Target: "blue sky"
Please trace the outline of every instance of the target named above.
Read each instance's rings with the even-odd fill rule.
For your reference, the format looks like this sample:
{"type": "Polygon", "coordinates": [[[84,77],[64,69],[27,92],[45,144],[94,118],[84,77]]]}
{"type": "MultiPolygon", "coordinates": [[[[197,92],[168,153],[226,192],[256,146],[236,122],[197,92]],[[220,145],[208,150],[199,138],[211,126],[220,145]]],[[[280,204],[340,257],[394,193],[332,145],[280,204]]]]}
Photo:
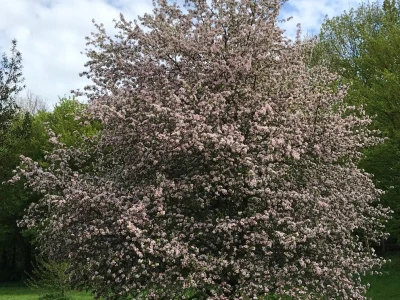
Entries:
{"type": "MultiPolygon", "coordinates": [[[[138,16],[151,11],[151,0],[0,0],[0,52],[8,51],[12,38],[18,39],[18,47],[23,56],[25,82],[28,90],[44,98],[50,108],[57,102],[59,96],[70,95],[70,89],[82,88],[87,84],[86,80],[79,77],[78,73],[84,70],[83,66],[87,59],[81,52],[85,49],[85,36],[88,36],[93,29],[92,19],[105,24],[107,30],[113,31],[113,19],[118,19],[119,13],[123,13],[126,19],[134,19],[138,16]]],[[[293,20],[282,25],[287,31],[287,36],[295,36],[296,23],[301,23],[303,33],[317,33],[321,23],[326,15],[331,16],[339,15],[345,10],[359,5],[360,0],[290,0],[283,8],[280,16],[285,17],[293,16],[293,20]]]]}

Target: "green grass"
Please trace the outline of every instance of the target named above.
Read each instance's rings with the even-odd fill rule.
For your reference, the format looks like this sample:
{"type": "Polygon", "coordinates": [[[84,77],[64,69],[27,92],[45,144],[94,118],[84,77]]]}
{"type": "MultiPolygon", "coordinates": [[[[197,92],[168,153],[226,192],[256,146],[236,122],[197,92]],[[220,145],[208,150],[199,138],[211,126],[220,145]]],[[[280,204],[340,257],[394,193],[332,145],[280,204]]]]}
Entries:
{"type": "MultiPolygon", "coordinates": [[[[0,300],[38,300],[38,298],[45,295],[47,293],[44,291],[40,291],[34,290],[28,287],[21,284],[12,284],[14,285],[0,286],[0,300]]],[[[88,292],[78,292],[75,291],[71,292],[66,292],[66,296],[74,300],[92,300],[95,298],[88,292]]]]}
{"type": "Polygon", "coordinates": [[[381,271],[383,274],[381,275],[367,276],[364,281],[370,283],[370,288],[366,295],[374,300],[393,300],[400,299],[400,257],[391,257],[391,262],[386,264],[381,271]]]}

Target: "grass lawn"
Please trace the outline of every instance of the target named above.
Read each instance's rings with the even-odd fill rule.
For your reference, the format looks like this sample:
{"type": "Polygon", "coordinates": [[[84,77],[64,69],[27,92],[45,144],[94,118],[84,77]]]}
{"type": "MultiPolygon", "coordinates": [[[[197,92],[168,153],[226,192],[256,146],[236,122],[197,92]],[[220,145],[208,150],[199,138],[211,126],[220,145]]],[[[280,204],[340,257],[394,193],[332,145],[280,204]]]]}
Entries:
{"type": "MultiPolygon", "coordinates": [[[[39,296],[43,296],[47,293],[29,289],[31,288],[19,284],[18,285],[14,285],[0,286],[0,300],[38,300],[39,296]]],[[[83,292],[77,292],[73,291],[66,294],[70,299],[77,300],[94,300],[93,296],[89,293],[83,292]]]]}
{"type": "Polygon", "coordinates": [[[391,262],[386,264],[381,270],[383,274],[382,275],[366,276],[365,281],[370,283],[370,288],[366,295],[374,300],[395,300],[400,299],[400,257],[398,256],[396,257],[391,257],[391,262]]]}

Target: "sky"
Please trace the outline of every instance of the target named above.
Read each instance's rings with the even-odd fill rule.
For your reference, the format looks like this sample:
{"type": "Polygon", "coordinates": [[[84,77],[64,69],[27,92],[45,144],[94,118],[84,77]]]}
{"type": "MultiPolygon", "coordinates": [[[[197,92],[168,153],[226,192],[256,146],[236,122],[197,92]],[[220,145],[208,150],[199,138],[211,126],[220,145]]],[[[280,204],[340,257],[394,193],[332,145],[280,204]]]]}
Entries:
{"type": "MultiPolygon", "coordinates": [[[[88,58],[83,54],[85,47],[85,39],[94,29],[92,19],[104,24],[106,29],[112,32],[113,28],[113,19],[118,19],[121,12],[127,20],[132,20],[143,14],[152,10],[152,0],[0,0],[0,53],[8,52],[11,45],[11,40],[15,38],[18,42],[18,49],[23,55],[23,67],[26,89],[43,98],[50,110],[58,101],[59,97],[69,96],[72,89],[81,89],[90,81],[79,77],[79,73],[84,71],[84,65],[88,58]]],[[[338,15],[352,7],[356,7],[360,4],[360,0],[291,0],[284,5],[280,15],[284,18],[292,16],[292,20],[282,25],[287,35],[293,37],[296,31],[296,24],[301,23],[303,34],[313,34],[318,33],[319,28],[326,15],[330,17],[338,15]]]]}

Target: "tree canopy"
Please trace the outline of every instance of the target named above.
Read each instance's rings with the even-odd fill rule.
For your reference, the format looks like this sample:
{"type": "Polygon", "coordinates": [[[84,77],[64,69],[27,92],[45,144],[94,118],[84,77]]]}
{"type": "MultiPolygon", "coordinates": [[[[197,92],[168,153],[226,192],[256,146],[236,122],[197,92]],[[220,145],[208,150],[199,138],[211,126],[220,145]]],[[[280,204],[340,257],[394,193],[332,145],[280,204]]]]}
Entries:
{"type": "Polygon", "coordinates": [[[247,299],[271,294],[302,298],[364,299],[365,286],[359,275],[383,263],[369,246],[369,241],[377,241],[383,236],[382,229],[389,210],[377,204],[381,191],[375,188],[370,175],[357,168],[363,149],[382,141],[367,126],[372,122],[361,108],[344,103],[345,89],[330,87],[338,78],[322,66],[309,67],[305,62],[310,44],[285,39],[277,25],[282,1],[260,0],[187,0],[185,10],[164,0],[157,0],[152,14],[138,18],[143,27],[122,18],[115,24],[120,34],[111,38],[102,26],[88,40],[88,72],[82,73],[94,82],[86,88],[89,104],[84,113],[87,118],[101,122],[102,131],[71,146],[61,143],[55,134],[50,138],[54,149],[48,155],[45,169],[26,156],[14,179],[22,177],[42,198],[32,205],[24,219],[24,224],[39,231],[40,248],[51,257],[70,259],[73,284],[92,287],[98,296],[109,298],[125,296],[136,299],[174,299],[185,296],[194,299],[247,299]]]}

